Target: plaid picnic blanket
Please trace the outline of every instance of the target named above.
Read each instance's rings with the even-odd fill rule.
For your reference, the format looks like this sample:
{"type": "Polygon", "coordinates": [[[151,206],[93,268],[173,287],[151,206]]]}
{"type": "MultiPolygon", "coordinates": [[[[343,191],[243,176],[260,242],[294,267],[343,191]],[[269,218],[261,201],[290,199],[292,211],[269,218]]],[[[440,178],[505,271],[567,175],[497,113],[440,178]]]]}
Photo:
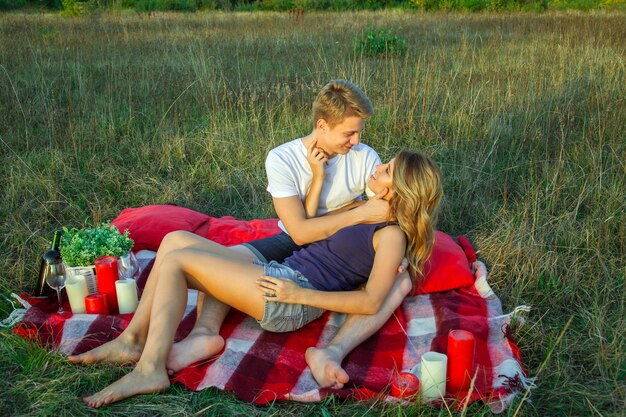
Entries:
{"type": "MultiPolygon", "coordinates": [[[[227,342],[221,354],[204,362],[191,365],[173,376],[173,380],[195,390],[213,387],[233,392],[241,399],[259,404],[280,400],[311,402],[318,401],[331,394],[354,400],[367,400],[378,398],[398,402],[389,392],[391,380],[401,371],[416,370],[422,354],[428,351],[446,352],[447,334],[450,329],[470,330],[476,338],[474,390],[463,399],[454,401],[458,408],[466,401],[483,400],[496,414],[505,410],[517,393],[532,387],[532,380],[526,377],[519,350],[511,338],[509,326],[513,317],[526,308],[521,307],[508,314],[503,314],[501,303],[487,283],[487,270],[482,262],[476,262],[476,281],[473,286],[445,292],[408,297],[382,329],[348,355],[343,365],[352,380],[342,389],[320,389],[305,364],[304,351],[311,346],[322,346],[330,341],[346,318],[344,314],[328,313],[298,331],[289,333],[272,333],[263,331],[254,320],[237,311],[230,311],[220,332],[227,342]]],[[[84,352],[116,337],[129,323],[132,315],[57,314],[54,298],[38,299],[25,297],[28,308],[14,332],[67,354],[84,352]]],[[[175,338],[180,341],[191,329],[195,321],[197,293],[190,290],[186,311],[175,338]]],[[[142,289],[152,266],[154,252],[140,251],[138,257],[142,271],[138,284],[142,289]]]]}

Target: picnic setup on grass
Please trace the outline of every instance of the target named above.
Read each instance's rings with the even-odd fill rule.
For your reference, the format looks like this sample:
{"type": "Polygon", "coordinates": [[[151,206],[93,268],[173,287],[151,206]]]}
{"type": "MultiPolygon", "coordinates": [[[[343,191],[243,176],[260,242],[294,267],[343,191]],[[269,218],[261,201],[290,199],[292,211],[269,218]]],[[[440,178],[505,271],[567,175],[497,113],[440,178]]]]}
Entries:
{"type": "MultiPolygon", "coordinates": [[[[284,333],[274,333],[262,330],[254,319],[234,310],[228,314],[220,333],[226,342],[221,353],[209,359],[192,364],[171,376],[171,380],[196,391],[211,387],[233,392],[240,399],[262,405],[279,400],[315,402],[332,395],[355,401],[423,402],[434,406],[461,409],[476,400],[485,402],[495,414],[504,411],[518,395],[526,397],[533,384],[522,364],[521,353],[513,339],[510,325],[529,307],[521,305],[505,315],[499,299],[487,282],[487,267],[476,259],[476,252],[466,237],[454,238],[437,230],[433,251],[424,268],[424,279],[380,330],[348,355],[342,365],[351,379],[342,389],[320,388],[306,365],[305,352],[308,347],[325,345],[336,333],[345,319],[345,314],[327,312],[300,330],[284,333]]],[[[186,208],[172,205],[155,205],[123,210],[115,220],[87,229],[64,229],[55,234],[51,247],[42,257],[40,272],[33,293],[12,296],[22,305],[1,323],[4,327],[12,326],[15,334],[66,355],[75,355],[89,350],[115,338],[127,327],[137,306],[160,243],[169,232],[181,230],[191,232],[226,246],[230,246],[280,233],[276,219],[241,221],[229,216],[217,218],[186,208]]],[[[176,334],[177,341],[186,337],[196,320],[197,292],[190,290],[184,315],[176,334]]]]}

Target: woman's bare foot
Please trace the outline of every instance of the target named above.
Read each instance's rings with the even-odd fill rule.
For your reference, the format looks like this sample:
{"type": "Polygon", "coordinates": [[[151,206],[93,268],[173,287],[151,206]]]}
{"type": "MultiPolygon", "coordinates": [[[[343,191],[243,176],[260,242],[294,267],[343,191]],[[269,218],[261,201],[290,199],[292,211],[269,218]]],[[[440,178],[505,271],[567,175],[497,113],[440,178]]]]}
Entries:
{"type": "Polygon", "coordinates": [[[349,376],[341,366],[341,356],[337,353],[333,351],[330,347],[320,348],[311,347],[306,350],[305,358],[314,378],[322,388],[332,388],[341,389],[349,380],[349,376]]]}
{"type": "Polygon", "coordinates": [[[143,350],[144,344],[123,336],[119,337],[96,348],[78,355],[69,356],[68,360],[73,363],[80,364],[89,364],[102,361],[119,364],[136,363],[139,359],[143,350]]]}
{"type": "Polygon", "coordinates": [[[173,374],[198,361],[212,357],[221,351],[224,346],[225,341],[221,336],[213,334],[203,333],[190,334],[183,340],[173,345],[169,354],[166,366],[168,373],[173,374]]]}
{"type": "Polygon", "coordinates": [[[139,394],[146,394],[159,392],[165,390],[170,386],[170,382],[167,373],[164,369],[144,371],[138,367],[130,373],[126,375],[116,382],[97,393],[83,399],[91,407],[97,408],[103,405],[108,404],[139,394]]]}

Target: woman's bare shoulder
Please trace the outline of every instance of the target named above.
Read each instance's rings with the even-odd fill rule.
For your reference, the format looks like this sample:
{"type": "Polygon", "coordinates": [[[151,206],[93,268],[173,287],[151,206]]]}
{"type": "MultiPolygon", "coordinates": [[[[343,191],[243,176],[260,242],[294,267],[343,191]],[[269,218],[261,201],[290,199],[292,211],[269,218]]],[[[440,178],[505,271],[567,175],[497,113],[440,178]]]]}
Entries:
{"type": "Polygon", "coordinates": [[[401,229],[397,224],[392,224],[386,226],[379,229],[374,233],[373,240],[374,249],[376,250],[381,242],[384,242],[385,245],[393,245],[395,244],[404,246],[406,242],[406,237],[404,233],[401,229]]]}

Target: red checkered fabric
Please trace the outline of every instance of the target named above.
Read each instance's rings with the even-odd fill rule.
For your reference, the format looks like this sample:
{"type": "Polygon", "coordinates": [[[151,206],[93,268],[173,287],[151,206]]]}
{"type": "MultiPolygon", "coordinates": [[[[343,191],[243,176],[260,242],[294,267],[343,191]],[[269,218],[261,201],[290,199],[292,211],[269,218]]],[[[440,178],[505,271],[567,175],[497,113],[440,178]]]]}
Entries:
{"type": "MultiPolygon", "coordinates": [[[[343,314],[327,313],[295,333],[272,333],[263,331],[254,320],[236,311],[230,312],[220,332],[227,342],[222,353],[213,358],[190,366],[173,376],[173,380],[195,390],[213,387],[233,392],[241,399],[259,404],[280,400],[308,402],[318,401],[331,394],[354,400],[383,399],[397,401],[389,392],[390,383],[398,372],[414,369],[423,353],[430,351],[446,352],[447,334],[450,329],[464,329],[472,332],[476,338],[475,367],[476,376],[474,390],[467,398],[471,401],[482,400],[496,413],[505,410],[517,392],[528,387],[518,348],[511,339],[509,328],[512,314],[503,314],[500,301],[487,284],[486,271],[481,264],[474,286],[440,293],[420,295],[408,298],[381,330],[350,353],[342,364],[352,379],[342,390],[319,388],[306,365],[304,355],[307,347],[326,345],[336,333],[345,318],[343,314]]],[[[56,312],[56,300],[27,298],[32,305],[14,333],[58,349],[64,354],[77,354],[93,348],[116,337],[129,323],[131,315],[110,316],[81,314],[60,316],[56,312]]],[[[190,291],[188,306],[176,336],[179,341],[190,331],[195,321],[195,293],[190,291]]],[[[245,241],[260,237],[254,230],[270,235],[271,227],[253,226],[249,235],[243,234],[238,239],[245,241]]],[[[153,262],[148,258],[139,257],[143,271],[138,283],[142,288],[153,262]]],[[[456,407],[462,406],[462,401],[456,400],[456,407]]],[[[470,245],[465,253],[473,253],[470,245]]]]}

